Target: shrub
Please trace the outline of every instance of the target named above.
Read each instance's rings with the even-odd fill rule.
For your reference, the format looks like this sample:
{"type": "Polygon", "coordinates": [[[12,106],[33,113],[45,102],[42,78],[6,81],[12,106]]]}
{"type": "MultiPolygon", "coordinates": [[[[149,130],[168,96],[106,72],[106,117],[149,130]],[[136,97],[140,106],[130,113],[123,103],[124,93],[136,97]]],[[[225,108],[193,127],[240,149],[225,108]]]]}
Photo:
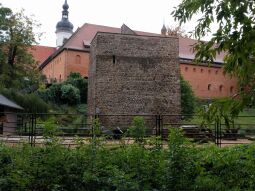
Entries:
{"type": "Polygon", "coordinates": [[[44,100],[46,101],[50,101],[56,104],[62,104],[75,105],[81,103],[87,103],[87,80],[83,78],[82,77],[79,73],[72,73],[68,76],[67,80],[62,83],[53,83],[48,89],[39,91],[37,92],[40,97],[44,100]]]}
{"type": "Polygon", "coordinates": [[[132,123],[128,130],[129,134],[129,135],[135,139],[135,142],[139,143],[143,143],[144,139],[144,138],[146,135],[146,130],[144,118],[140,116],[137,116],[133,118],[132,123]]]}
{"type": "Polygon", "coordinates": [[[192,88],[188,82],[183,79],[183,77],[182,76],[180,81],[181,89],[181,113],[184,115],[188,115],[184,117],[187,119],[188,118],[191,118],[195,111],[196,103],[196,99],[193,92],[192,88]]]}
{"type": "Polygon", "coordinates": [[[70,74],[67,78],[67,80],[63,83],[68,84],[70,84],[79,89],[80,93],[80,99],[81,103],[87,103],[87,94],[88,88],[87,90],[88,86],[87,79],[83,78],[80,73],[77,73],[73,72],[75,73],[70,73],[70,74]]]}
{"type": "Polygon", "coordinates": [[[62,103],[68,104],[72,105],[80,103],[80,93],[79,89],[75,87],[70,84],[66,84],[68,85],[62,85],[61,88],[61,99],[62,103]]]}
{"type": "Polygon", "coordinates": [[[31,113],[45,113],[47,112],[49,107],[48,104],[37,95],[33,93],[31,94],[23,94],[23,95],[14,90],[8,89],[10,90],[4,89],[3,88],[0,92],[9,99],[15,102],[19,105],[24,108],[24,112],[31,113]]]}

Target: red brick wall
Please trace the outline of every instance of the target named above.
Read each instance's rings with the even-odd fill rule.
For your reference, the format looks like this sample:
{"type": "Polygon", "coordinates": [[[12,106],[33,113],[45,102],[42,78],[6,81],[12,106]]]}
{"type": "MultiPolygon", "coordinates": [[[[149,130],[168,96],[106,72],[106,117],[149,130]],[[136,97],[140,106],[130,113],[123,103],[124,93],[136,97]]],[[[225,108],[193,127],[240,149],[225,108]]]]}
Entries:
{"type": "Polygon", "coordinates": [[[223,74],[223,69],[220,67],[216,67],[212,66],[210,67],[198,65],[181,63],[180,65],[181,73],[185,80],[189,82],[196,96],[203,98],[224,97],[234,95],[237,91],[237,82],[236,78],[228,76],[223,74]]]}
{"type": "Polygon", "coordinates": [[[49,81],[52,80],[62,81],[65,77],[65,63],[66,59],[65,52],[62,52],[50,62],[43,68],[42,72],[46,77],[49,81]]]}
{"type": "Polygon", "coordinates": [[[70,73],[73,72],[77,72],[81,73],[82,76],[88,76],[88,75],[89,53],[85,52],[77,51],[65,50],[62,52],[55,58],[50,62],[43,68],[42,73],[46,76],[48,80],[56,80],[59,82],[65,80],[70,73]]]}
{"type": "Polygon", "coordinates": [[[67,58],[66,74],[66,78],[71,72],[79,72],[82,76],[87,77],[88,75],[89,56],[89,52],[83,52],[77,51],[65,50],[67,58]]]}

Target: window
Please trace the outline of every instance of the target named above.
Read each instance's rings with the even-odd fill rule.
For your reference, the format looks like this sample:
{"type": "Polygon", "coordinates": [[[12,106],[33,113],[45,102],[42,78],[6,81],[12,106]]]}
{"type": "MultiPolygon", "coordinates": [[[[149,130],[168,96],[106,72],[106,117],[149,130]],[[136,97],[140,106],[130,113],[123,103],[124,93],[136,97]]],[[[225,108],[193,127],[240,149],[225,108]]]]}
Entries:
{"type": "Polygon", "coordinates": [[[61,75],[60,73],[59,79],[60,83],[62,79],[61,80],[61,75]]]}
{"type": "Polygon", "coordinates": [[[116,58],[114,54],[112,57],[113,64],[115,64],[116,60],[116,58]]]}
{"type": "Polygon", "coordinates": [[[68,39],[68,38],[64,38],[63,41],[63,45],[68,39]]]}
{"type": "Polygon", "coordinates": [[[233,93],[234,89],[234,87],[232,85],[230,88],[230,93],[233,93]]]}
{"type": "Polygon", "coordinates": [[[219,87],[219,91],[222,92],[223,88],[223,85],[220,85],[219,87]]]}
{"type": "Polygon", "coordinates": [[[211,72],[210,68],[208,71],[209,75],[211,72]]]}
{"type": "Polygon", "coordinates": [[[188,71],[188,67],[185,67],[185,71],[188,71]]]}
{"type": "Polygon", "coordinates": [[[193,72],[196,72],[196,68],[193,68],[193,72]]]}
{"type": "Polygon", "coordinates": [[[76,64],[80,64],[81,63],[81,59],[80,55],[76,55],[75,62],[76,64]]]}
{"type": "Polygon", "coordinates": [[[201,71],[202,74],[204,70],[203,69],[199,70],[201,71]]]}
{"type": "Polygon", "coordinates": [[[212,90],[211,89],[211,84],[208,84],[208,91],[212,90]]]}
{"type": "Polygon", "coordinates": [[[217,71],[216,69],[215,74],[218,74],[218,70],[217,71]]]}

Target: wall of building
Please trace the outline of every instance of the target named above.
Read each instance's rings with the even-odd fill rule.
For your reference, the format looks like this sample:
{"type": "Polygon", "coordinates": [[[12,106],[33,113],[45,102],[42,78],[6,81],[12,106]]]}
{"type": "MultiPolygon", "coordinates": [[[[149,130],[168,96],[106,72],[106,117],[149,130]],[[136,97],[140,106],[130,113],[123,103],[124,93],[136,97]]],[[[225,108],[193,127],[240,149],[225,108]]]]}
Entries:
{"type": "Polygon", "coordinates": [[[4,123],[3,121],[3,134],[6,135],[11,135],[16,134],[17,128],[17,113],[16,113],[17,111],[10,108],[5,108],[5,110],[6,114],[5,112],[6,119],[4,123]]]}
{"type": "Polygon", "coordinates": [[[58,56],[53,59],[42,69],[42,73],[46,76],[49,82],[53,80],[59,82],[60,82],[66,79],[68,75],[72,72],[78,72],[84,77],[88,76],[89,55],[89,53],[80,51],[68,50],[63,50],[58,56]]]}
{"type": "Polygon", "coordinates": [[[66,63],[66,53],[63,51],[56,57],[49,62],[42,70],[42,72],[46,77],[48,81],[49,82],[54,80],[60,82],[64,80],[62,79],[65,79],[66,68],[65,70],[66,63]]]}
{"type": "MultiPolygon", "coordinates": [[[[88,104],[88,108],[89,114],[93,114],[97,113],[110,115],[123,114],[129,115],[144,114],[148,115],[163,114],[180,114],[180,78],[178,54],[178,38],[150,37],[104,33],[98,33],[91,45],[91,59],[89,69],[88,104]]],[[[107,124],[111,127],[125,124],[124,120],[131,122],[131,119],[127,117],[121,118],[118,116],[104,117],[103,126],[107,124]]],[[[153,119],[155,123],[155,115],[153,119]]]]}
{"type": "Polygon", "coordinates": [[[180,64],[181,74],[185,80],[189,82],[196,96],[203,98],[225,97],[234,95],[237,91],[237,82],[236,78],[228,76],[223,73],[223,68],[218,66],[211,66],[211,67],[199,65],[183,63],[180,64]]]}
{"type": "Polygon", "coordinates": [[[83,77],[87,77],[88,75],[89,57],[89,52],[76,51],[72,50],[65,50],[66,54],[67,61],[66,72],[66,77],[72,72],[79,72],[83,77]]]}

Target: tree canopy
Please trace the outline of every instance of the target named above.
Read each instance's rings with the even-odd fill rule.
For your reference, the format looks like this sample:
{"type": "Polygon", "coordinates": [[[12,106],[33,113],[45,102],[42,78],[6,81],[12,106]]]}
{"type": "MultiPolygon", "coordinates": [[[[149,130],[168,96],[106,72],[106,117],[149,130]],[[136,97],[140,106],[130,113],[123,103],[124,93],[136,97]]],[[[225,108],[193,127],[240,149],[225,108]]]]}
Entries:
{"type": "Polygon", "coordinates": [[[32,55],[28,51],[31,46],[36,43],[36,39],[37,35],[33,31],[35,27],[38,27],[38,24],[31,18],[26,16],[23,10],[17,13],[13,13],[11,9],[4,7],[0,4],[0,87],[11,87],[19,89],[36,84],[38,81],[39,74],[36,63],[34,60],[32,55]]]}
{"type": "Polygon", "coordinates": [[[239,84],[239,89],[238,96],[243,105],[249,104],[254,100],[255,94],[255,50],[255,1],[241,0],[184,0],[178,6],[172,14],[181,24],[189,22],[195,15],[199,15],[199,19],[197,20],[197,24],[193,32],[194,37],[198,39],[198,43],[193,47],[196,52],[195,61],[212,63],[218,54],[221,52],[225,52],[224,63],[224,70],[225,72],[238,78],[239,84]],[[212,36],[210,40],[206,42],[202,40],[209,32],[212,32],[212,36]],[[216,23],[216,30],[214,33],[211,29],[216,23]]]}

